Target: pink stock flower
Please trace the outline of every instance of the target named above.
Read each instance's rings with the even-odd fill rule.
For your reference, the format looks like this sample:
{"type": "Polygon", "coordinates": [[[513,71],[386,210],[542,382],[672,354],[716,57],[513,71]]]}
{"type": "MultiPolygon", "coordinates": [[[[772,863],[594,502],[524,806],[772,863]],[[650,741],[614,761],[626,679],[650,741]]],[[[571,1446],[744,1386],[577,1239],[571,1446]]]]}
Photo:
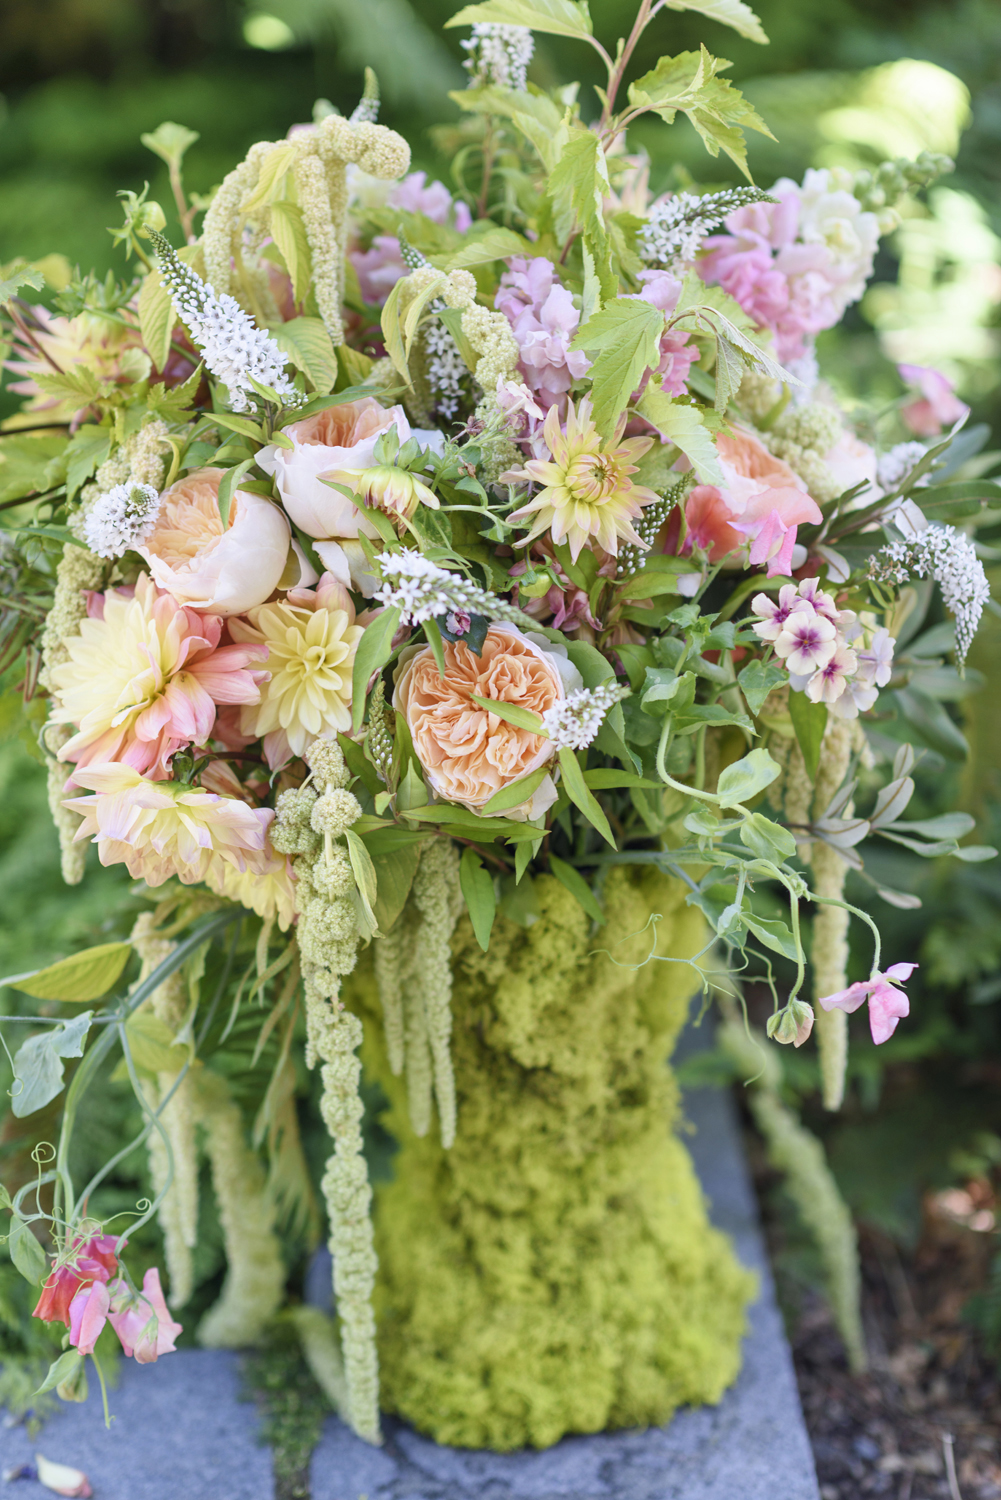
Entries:
{"type": "Polygon", "coordinates": [[[885,973],[875,972],[868,981],[855,983],[844,990],[819,999],[819,1004],[826,1010],[840,1009],[850,1015],[868,999],[871,1032],[874,1042],[878,1045],[888,1040],[893,1033],[899,1020],[909,1015],[909,1000],[893,983],[906,983],[918,965],[914,963],[900,963],[891,966],[885,973]]]}
{"type": "Polygon", "coordinates": [[[513,257],[502,276],[494,306],[508,318],[519,345],[521,369],[526,383],[546,411],[556,404],[565,412],[565,397],[575,380],[581,379],[590,367],[590,361],[582,351],[571,351],[570,344],[577,330],[580,317],[569,290],[561,285],[553,263],[542,256],[534,258],[513,257]]]}
{"type": "Polygon", "coordinates": [[[121,1278],[111,1285],[110,1308],[107,1316],[120,1340],[125,1354],[142,1364],[155,1362],[160,1355],[175,1351],[175,1341],[183,1327],[170,1318],[161,1287],[158,1268],[152,1267],[144,1273],[142,1294],[133,1294],[121,1278]]]}
{"type": "Polygon", "coordinates": [[[789,672],[797,675],[812,674],[827,664],[834,656],[837,649],[836,626],[829,620],[813,611],[794,611],[787,619],[775,642],[776,655],[784,661],[789,672]]]}
{"type": "Polygon", "coordinates": [[[354,267],[358,276],[361,295],[366,303],[377,307],[384,304],[392,288],[407,272],[398,237],[389,235],[375,235],[368,251],[352,250],[348,251],[348,259],[354,267]]]}
{"type": "Polygon", "coordinates": [[[950,427],[967,414],[970,408],[956,396],[953,383],[936,369],[901,363],[897,368],[901,379],[908,385],[917,388],[920,397],[903,408],[901,414],[906,424],[917,437],[931,437],[939,435],[945,427],[950,427]]]}
{"type": "Polygon", "coordinates": [[[817,524],[823,518],[819,508],[809,495],[802,480],[785,463],[774,457],[752,433],[736,428],[730,434],[717,436],[716,447],[726,486],[698,485],[691,490],[685,509],[688,532],[686,551],[695,544],[708,553],[711,562],[719,562],[737,549],[747,547],[753,564],[768,561],[768,577],[790,571],[797,526],[806,522],[817,524]]]}
{"type": "Polygon", "coordinates": [[[82,620],[79,634],[65,639],[69,660],[51,671],[55,703],[54,722],[74,725],[78,731],[60,751],[60,759],[74,762],[80,767],[117,760],[159,780],[168,777],[170,756],[186,743],[204,744],[211,734],[217,705],[257,703],[262,672],[248,669],[264,655],[255,645],[219,645],[223,624],[221,618],[180,605],[171,595],[159,592],[148,574],[140,574],[134,592],[110,589],[103,597],[103,615],[82,620]]]}

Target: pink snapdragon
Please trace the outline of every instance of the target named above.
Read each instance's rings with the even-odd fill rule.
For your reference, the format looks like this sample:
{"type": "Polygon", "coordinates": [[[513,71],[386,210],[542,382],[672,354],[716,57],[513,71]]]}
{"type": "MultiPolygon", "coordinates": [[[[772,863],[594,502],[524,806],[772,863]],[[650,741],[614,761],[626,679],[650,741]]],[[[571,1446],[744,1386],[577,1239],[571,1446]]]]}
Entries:
{"type": "Polygon", "coordinates": [[[846,989],[820,999],[819,1003],[827,1012],[837,1008],[850,1015],[868,1000],[870,1024],[873,1041],[878,1045],[888,1040],[895,1030],[899,1020],[909,1016],[909,998],[893,982],[904,984],[919,965],[912,963],[897,963],[883,973],[877,971],[867,981],[854,983],[846,989]]]}
{"type": "Polygon", "coordinates": [[[924,438],[938,436],[944,428],[952,426],[969,412],[969,407],[956,396],[954,385],[944,374],[933,368],[901,363],[897,368],[902,381],[917,390],[918,398],[902,408],[901,416],[908,427],[916,436],[924,438]]]}
{"type": "Polygon", "coordinates": [[[584,352],[571,350],[570,345],[579,325],[580,316],[569,290],[561,284],[553,263],[544,257],[533,258],[515,257],[509,261],[495,298],[495,307],[508,318],[519,345],[521,370],[525,383],[546,412],[556,404],[565,415],[566,396],[575,380],[583,378],[591,364],[584,352]]]}

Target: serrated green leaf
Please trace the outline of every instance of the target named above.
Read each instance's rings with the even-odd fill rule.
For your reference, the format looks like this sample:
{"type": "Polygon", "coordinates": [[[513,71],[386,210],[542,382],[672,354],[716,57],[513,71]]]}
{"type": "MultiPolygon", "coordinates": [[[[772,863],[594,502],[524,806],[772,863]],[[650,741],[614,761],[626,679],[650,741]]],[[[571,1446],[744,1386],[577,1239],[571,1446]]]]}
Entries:
{"type": "Polygon", "coordinates": [[[384,667],[392,652],[392,641],[399,624],[401,612],[397,606],[386,610],[375,618],[366,628],[357,649],[352,672],[352,715],[353,727],[356,732],[361,726],[364,714],[367,684],[372,674],[384,667]]]}
{"type": "Polygon", "coordinates": [[[44,1251],[27,1223],[16,1214],[12,1214],[8,1242],[8,1248],[11,1259],[19,1273],[32,1285],[42,1284],[48,1273],[48,1260],[44,1251]]]}
{"type": "Polygon", "coordinates": [[[605,437],[611,437],[632,393],[636,390],[647,370],[656,367],[660,356],[660,340],[665,324],[664,312],[642,299],[621,297],[610,300],[578,330],[571,347],[586,352],[593,362],[589,373],[595,425],[605,437]]]}
{"type": "Polygon", "coordinates": [[[743,37],[761,44],[767,44],[769,40],[758,17],[742,0],[664,0],[668,8],[675,11],[695,11],[710,19],[732,27],[743,37]]]}
{"type": "Polygon", "coordinates": [[[159,271],[154,269],[144,279],[138,299],[138,314],[142,341],[157,371],[163,371],[169,358],[172,336],[177,319],[170,292],[163,283],[159,271]]]}
{"type": "Polygon", "coordinates": [[[586,37],[592,34],[592,25],[587,4],[576,4],[571,0],[483,0],[483,3],[466,6],[444,24],[448,28],[485,22],[523,27],[537,31],[569,37],[586,37]]]}
{"type": "Polygon", "coordinates": [[[0,306],[6,304],[17,292],[22,286],[28,286],[36,290],[43,290],[45,286],[45,276],[29,264],[25,264],[5,279],[0,279],[0,306]]]}
{"type": "Polygon", "coordinates": [[[638,405],[639,412],[660,432],[663,439],[675,444],[691,461],[700,483],[721,485],[725,483],[714,444],[698,407],[672,399],[651,379],[638,405]]]}
{"type": "Polygon", "coordinates": [[[564,788],[569,798],[583,815],[611,846],[614,850],[617,846],[605,814],[584,779],[583,773],[573,751],[567,748],[559,750],[559,763],[561,768],[564,788]]]}
{"type": "Polygon", "coordinates": [[[612,268],[609,243],[603,216],[604,200],[610,190],[604,153],[596,132],[575,126],[549,173],[546,189],[553,207],[556,236],[563,241],[577,228],[583,235],[591,256],[593,269],[603,298],[616,298],[618,282],[612,268]]]}
{"type": "Polygon", "coordinates": [[[486,264],[515,255],[532,255],[532,244],[513,231],[493,224],[484,234],[474,238],[467,235],[461,248],[446,259],[445,270],[450,271],[486,264]]]}
{"type": "Polygon", "coordinates": [[[703,45],[700,53],[686,52],[674,57],[662,57],[655,68],[629,86],[628,96],[633,108],[650,109],[670,124],[678,112],[685,113],[698,133],[711,156],[717,157],[721,148],[751,181],[746,162],[746,144],[742,130],[747,127],[774,139],[771,132],[740,92],[717,74],[731,66],[727,60],[712,57],[703,45]]]}
{"type": "Polygon", "coordinates": [[[484,868],[480,857],[473,848],[465,848],[460,863],[460,888],[468,910],[476,939],[482,951],[487,952],[496,912],[496,898],[493,879],[484,868]]]}
{"type": "Polygon", "coordinates": [[[603,926],[607,920],[591,888],[581,874],[571,865],[551,854],[549,860],[551,872],[577,900],[589,917],[603,926]]]}
{"type": "Polygon", "coordinates": [[[71,499],[94,472],[98,465],[107,458],[110,445],[110,430],[93,425],[86,425],[79,428],[72,437],[66,450],[66,476],[67,498],[71,499]]]}
{"type": "Polygon", "coordinates": [[[765,749],[759,748],[751,751],[740,760],[726,767],[720,774],[717,785],[717,796],[722,807],[732,807],[747,801],[773,782],[780,773],[780,768],[765,749]]]}
{"type": "Polygon", "coordinates": [[[282,255],[292,283],[293,298],[297,302],[302,302],[308,294],[312,270],[312,256],[301,209],[297,204],[286,201],[277,201],[271,204],[270,215],[270,225],[272,236],[282,255]]]}
{"type": "Polygon", "coordinates": [[[82,951],[43,969],[0,979],[0,988],[8,986],[40,999],[85,1003],[95,1000],[106,993],[120,976],[132,951],[128,942],[115,942],[96,946],[82,951]]]}

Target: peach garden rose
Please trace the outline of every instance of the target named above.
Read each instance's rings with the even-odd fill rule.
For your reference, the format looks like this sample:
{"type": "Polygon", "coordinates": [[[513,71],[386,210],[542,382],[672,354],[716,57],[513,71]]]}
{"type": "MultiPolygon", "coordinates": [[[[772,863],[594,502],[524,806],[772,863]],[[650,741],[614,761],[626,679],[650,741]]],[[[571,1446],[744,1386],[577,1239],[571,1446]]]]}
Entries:
{"type": "MultiPolygon", "coordinates": [[[[501,700],[542,714],[584,684],[564,649],[539,636],[527,635],[512,624],[494,624],[489,628],[479,657],[461,642],[443,644],[446,671],[442,676],[429,646],[404,650],[393,696],[393,706],[405,715],[417,756],[436,794],[478,813],[501,788],[530,775],[551,760],[555,752],[553,741],[519,728],[476,704],[472,697],[501,700]]],[[[503,815],[521,821],[539,816],[556,800],[556,788],[551,776],[546,776],[531,798],[503,815]]]]}

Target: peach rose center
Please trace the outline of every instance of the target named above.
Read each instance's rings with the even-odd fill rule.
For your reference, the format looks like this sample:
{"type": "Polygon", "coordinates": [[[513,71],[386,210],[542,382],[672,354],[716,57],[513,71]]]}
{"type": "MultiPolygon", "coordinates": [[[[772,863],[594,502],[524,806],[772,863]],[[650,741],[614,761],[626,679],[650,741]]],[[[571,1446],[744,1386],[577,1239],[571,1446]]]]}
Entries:
{"type": "Polygon", "coordinates": [[[443,796],[479,803],[525,772],[546,742],[544,738],[512,725],[472,701],[473,695],[512,703],[541,715],[558,700],[559,692],[556,670],[518,637],[490,629],[479,658],[461,642],[444,644],[445,674],[440,674],[429,647],[411,663],[406,712],[417,756],[443,796]]]}
{"type": "MultiPolygon", "coordinates": [[[[195,476],[171,487],[163,497],[155,528],[145,544],[148,550],[172,568],[183,567],[199,556],[204,556],[225,533],[218,505],[218,476],[222,471],[213,474],[195,476]]],[[[234,494],[230,512],[231,523],[235,520],[238,501],[234,494]]]]}
{"type": "Polygon", "coordinates": [[[393,415],[372,398],[365,398],[360,401],[331,408],[296,424],[288,431],[295,441],[304,445],[317,445],[336,448],[350,448],[365,439],[387,430],[393,423],[393,415]]]}
{"type": "Polygon", "coordinates": [[[716,439],[717,451],[721,459],[732,466],[738,474],[772,488],[784,488],[801,489],[805,488],[802,481],[787,464],[773,455],[755,438],[747,433],[735,432],[731,435],[721,434],[716,439]]]}

